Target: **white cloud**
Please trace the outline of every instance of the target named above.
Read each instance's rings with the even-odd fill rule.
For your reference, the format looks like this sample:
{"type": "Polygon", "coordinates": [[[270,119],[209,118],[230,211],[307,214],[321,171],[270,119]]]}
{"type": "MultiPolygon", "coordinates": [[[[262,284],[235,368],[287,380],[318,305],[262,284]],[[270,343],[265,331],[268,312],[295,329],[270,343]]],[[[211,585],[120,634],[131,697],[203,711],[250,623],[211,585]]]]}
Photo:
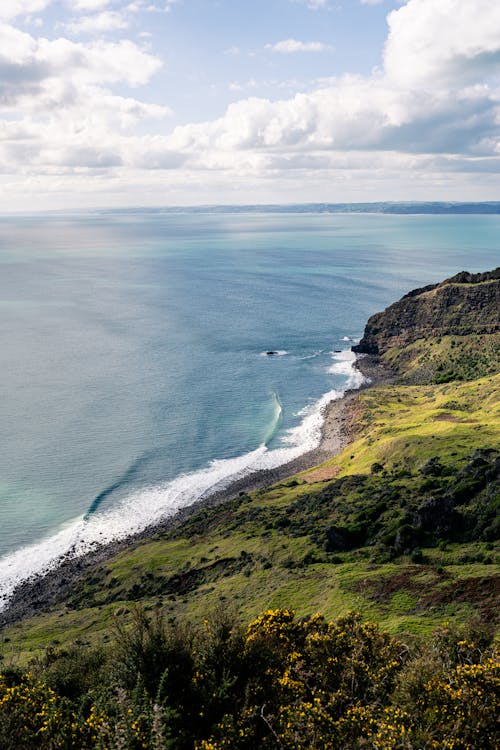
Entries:
{"type": "Polygon", "coordinates": [[[151,2],[151,0],[134,0],[126,6],[126,10],[130,12],[169,13],[173,5],[177,4],[177,0],[163,0],[162,4],[157,4],[157,2],[151,2]]]}
{"type": "Polygon", "coordinates": [[[58,80],[68,85],[79,82],[92,83],[110,83],[122,81],[134,86],[145,84],[161,66],[160,60],[128,40],[113,42],[94,41],[87,44],[74,42],[64,38],[50,40],[43,38],[36,39],[29,34],[7,25],[0,23],[0,86],[18,88],[18,95],[23,93],[22,85],[41,85],[47,81],[58,80]]]}
{"type": "Polygon", "coordinates": [[[291,0],[291,2],[302,4],[307,6],[310,10],[315,10],[323,8],[327,8],[329,4],[329,0],[291,0]]]}
{"type": "Polygon", "coordinates": [[[485,92],[438,93],[434,92],[404,92],[390,87],[382,76],[367,79],[360,77],[345,76],[333,86],[307,94],[298,94],[291,99],[273,102],[266,99],[250,98],[230,105],[224,117],[212,122],[178,127],[171,136],[172,147],[185,151],[222,150],[318,150],[401,150],[413,153],[424,153],[456,149],[471,152],[484,149],[483,137],[492,136],[497,126],[498,104],[485,92]]]}
{"type": "Polygon", "coordinates": [[[81,11],[95,11],[100,10],[110,5],[113,0],[69,0],[70,5],[74,10],[81,11]]]}
{"type": "Polygon", "coordinates": [[[54,0],[1,0],[0,5],[0,19],[9,20],[22,15],[28,15],[32,13],[37,13],[42,11],[54,0]]]}
{"type": "Polygon", "coordinates": [[[499,74],[500,54],[500,3],[489,0],[411,0],[404,6],[388,15],[389,34],[385,49],[384,63],[387,77],[397,85],[413,87],[427,87],[463,85],[474,82],[491,73],[499,74]]]}
{"type": "Polygon", "coordinates": [[[253,89],[257,88],[259,84],[256,79],[252,78],[243,83],[236,82],[232,82],[228,87],[230,91],[242,91],[245,89],[253,89]]]}
{"type": "Polygon", "coordinates": [[[103,11],[103,12],[88,16],[83,16],[74,21],[67,23],[64,27],[69,33],[77,35],[90,33],[91,34],[124,29],[128,27],[128,23],[121,13],[114,11],[103,11]]]}
{"type": "MultiPolygon", "coordinates": [[[[146,84],[161,65],[160,60],[127,39],[117,42],[94,41],[85,44],[62,38],[52,40],[37,38],[10,25],[0,23],[0,113],[9,119],[0,119],[0,170],[41,176],[69,171],[80,174],[81,170],[95,170],[102,173],[137,161],[137,147],[133,150],[129,146],[134,137],[129,134],[139,121],[149,118],[165,118],[169,113],[168,107],[144,103],[132,97],[116,95],[108,88],[118,83],[136,86],[146,84]]],[[[168,160],[157,157],[156,162],[166,164],[168,160]]]]}
{"type": "Polygon", "coordinates": [[[287,54],[301,52],[323,52],[333,49],[330,45],[317,41],[304,42],[292,38],[280,41],[274,44],[267,44],[266,49],[283,54],[287,54]]]}
{"type": "Polygon", "coordinates": [[[164,118],[169,113],[167,108],[141,102],[131,97],[117,96],[107,87],[118,82],[134,85],[146,83],[161,63],[150,54],[128,41],[113,43],[97,42],[86,44],[72,42],[66,39],[37,39],[10,26],[0,25],[0,112],[7,116],[0,129],[0,170],[41,176],[67,170],[111,170],[126,162],[127,132],[144,118],[164,118]]]}

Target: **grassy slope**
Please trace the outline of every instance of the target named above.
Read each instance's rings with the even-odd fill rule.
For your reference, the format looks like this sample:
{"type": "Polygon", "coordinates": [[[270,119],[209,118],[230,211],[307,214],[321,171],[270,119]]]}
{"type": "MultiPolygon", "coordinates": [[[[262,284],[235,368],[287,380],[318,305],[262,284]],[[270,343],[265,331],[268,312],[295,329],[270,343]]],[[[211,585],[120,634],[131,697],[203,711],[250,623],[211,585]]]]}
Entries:
{"type": "Polygon", "coordinates": [[[497,373],[500,359],[500,334],[459,336],[455,335],[444,335],[430,339],[422,338],[403,348],[391,347],[382,357],[383,363],[400,375],[402,381],[406,383],[443,383],[458,380],[465,381],[497,373]]]}
{"type": "Polygon", "coordinates": [[[445,621],[464,622],[475,617],[491,622],[495,609],[494,596],[498,589],[499,561],[486,534],[473,541],[449,539],[424,549],[422,558],[390,554],[384,541],[401,522],[407,500],[427,495],[428,489],[420,469],[427,460],[438,455],[445,468],[444,476],[432,480],[444,493],[477,448],[491,448],[500,444],[498,391],[500,380],[500,374],[471,382],[418,386],[383,386],[360,393],[357,415],[357,439],[338,457],[326,463],[337,471],[337,479],[308,484],[308,471],[274,487],[197,514],[174,531],[124,551],[90,573],[51,611],[3,630],[1,647],[4,657],[23,661],[39,649],[55,643],[104,640],[114,617],[129,618],[129,608],[137,601],[162,608],[169,616],[202,619],[206,610],[223,602],[248,619],[267,607],[280,605],[295,608],[300,615],[321,611],[329,618],[353,608],[378,621],[389,631],[424,632],[445,621]],[[358,524],[378,506],[383,509],[370,528],[374,538],[354,549],[327,551],[325,534],[332,523],[358,524]],[[376,474],[371,473],[373,464],[379,464],[376,474]]]}
{"type": "Polygon", "coordinates": [[[500,374],[468,382],[419,386],[386,386],[365,391],[361,397],[362,408],[358,417],[358,438],[338,457],[326,463],[338,466],[340,476],[348,474],[361,474],[369,472],[373,463],[378,462],[388,467],[413,467],[438,454],[443,462],[452,462],[456,467],[477,447],[498,447],[500,430],[500,405],[498,397],[500,382],[500,374]]]}

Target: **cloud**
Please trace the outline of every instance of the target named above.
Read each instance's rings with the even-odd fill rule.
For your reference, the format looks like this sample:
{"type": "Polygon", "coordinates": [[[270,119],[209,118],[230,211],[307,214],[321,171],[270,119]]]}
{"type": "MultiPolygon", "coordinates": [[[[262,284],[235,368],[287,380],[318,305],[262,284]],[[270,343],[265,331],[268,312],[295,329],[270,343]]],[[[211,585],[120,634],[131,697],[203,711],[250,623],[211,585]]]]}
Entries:
{"type": "Polygon", "coordinates": [[[134,0],[126,6],[126,10],[130,12],[168,13],[172,10],[172,6],[176,4],[178,0],[163,0],[163,4],[159,5],[148,0],[134,0]]]}
{"type": "MultiPolygon", "coordinates": [[[[104,174],[119,168],[136,168],[142,161],[151,169],[181,163],[183,156],[175,158],[164,148],[164,155],[153,152],[147,156],[149,142],[145,137],[140,148],[131,132],[140,121],[153,118],[160,119],[170,115],[168,107],[142,102],[132,97],[114,94],[110,88],[117,84],[137,87],[146,84],[162,65],[158,58],[129,40],[77,42],[61,37],[55,39],[37,38],[9,24],[0,23],[0,172],[42,176],[71,173],[80,175],[83,170],[104,174]]],[[[89,18],[99,18],[105,12],[89,18]]]]}
{"type": "Polygon", "coordinates": [[[112,83],[122,81],[134,86],[146,84],[162,64],[159,59],[128,40],[113,42],[93,41],[87,44],[75,42],[62,38],[51,40],[44,38],[37,39],[28,34],[8,25],[0,24],[0,56],[1,86],[9,86],[13,83],[30,81],[35,82],[58,80],[67,84],[82,83],[112,83]]]}
{"type": "Polygon", "coordinates": [[[65,24],[64,28],[71,34],[77,35],[82,34],[91,34],[124,29],[128,27],[128,23],[121,13],[114,11],[106,11],[93,15],[80,17],[79,19],[65,24]]]}
{"type": "Polygon", "coordinates": [[[50,5],[53,0],[1,0],[0,7],[0,19],[6,20],[10,20],[22,15],[27,15],[40,12],[50,5]]]}
{"type": "Polygon", "coordinates": [[[383,76],[366,79],[362,77],[344,76],[334,86],[307,93],[299,93],[291,99],[272,101],[255,97],[230,104],[223,118],[203,124],[180,126],[171,135],[173,147],[187,151],[212,150],[338,150],[402,150],[411,153],[426,153],[458,149],[471,154],[485,149],[488,139],[494,138],[497,130],[498,103],[483,91],[459,92],[406,92],[389,87],[383,76]]]}
{"type": "Polygon", "coordinates": [[[169,114],[168,108],[141,102],[133,98],[114,94],[108,87],[116,82],[134,86],[146,83],[160,67],[161,61],[127,40],[116,43],[94,42],[85,45],[61,38],[56,40],[38,39],[11,26],[0,24],[0,112],[9,118],[2,121],[0,163],[15,165],[16,158],[24,170],[28,167],[36,172],[39,166],[81,163],[88,156],[87,168],[122,163],[121,135],[145,118],[162,118],[169,114]],[[100,148],[103,152],[103,158],[96,155],[100,148]]]}
{"type": "Polygon", "coordinates": [[[291,0],[291,2],[306,5],[309,9],[313,10],[317,10],[323,8],[327,8],[329,5],[329,0],[291,0]]]}
{"type": "Polygon", "coordinates": [[[285,40],[280,41],[274,44],[269,44],[265,45],[267,49],[277,53],[286,54],[301,52],[322,52],[332,50],[331,46],[318,41],[304,42],[290,38],[285,40]]]}
{"type": "Polygon", "coordinates": [[[384,65],[387,77],[395,84],[414,88],[444,86],[460,86],[475,82],[490,74],[499,74],[500,52],[500,4],[489,0],[475,0],[471,2],[460,0],[411,0],[404,6],[388,15],[389,32],[384,55],[384,65]]]}
{"type": "Polygon", "coordinates": [[[114,0],[70,0],[70,5],[74,10],[81,11],[95,11],[100,10],[110,5],[114,0]]]}

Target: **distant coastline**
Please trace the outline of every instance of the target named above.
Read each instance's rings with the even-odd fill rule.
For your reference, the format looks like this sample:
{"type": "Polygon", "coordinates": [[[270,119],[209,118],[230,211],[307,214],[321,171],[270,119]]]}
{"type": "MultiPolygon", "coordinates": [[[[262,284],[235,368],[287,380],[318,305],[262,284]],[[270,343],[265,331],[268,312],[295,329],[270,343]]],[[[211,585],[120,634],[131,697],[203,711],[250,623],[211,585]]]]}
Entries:
{"type": "Polygon", "coordinates": [[[93,207],[70,209],[60,209],[40,212],[32,211],[0,212],[1,216],[20,215],[35,215],[39,213],[45,215],[86,214],[90,213],[102,215],[113,214],[117,215],[138,212],[156,214],[176,214],[180,213],[199,214],[207,213],[214,214],[262,213],[277,214],[317,213],[322,214],[372,214],[395,215],[500,215],[500,201],[481,201],[477,202],[449,201],[382,201],[380,202],[331,203],[250,204],[218,204],[151,206],[108,207],[100,208],[93,207]]]}
{"type": "Polygon", "coordinates": [[[346,213],[404,215],[490,215],[500,215],[500,202],[496,201],[480,202],[420,202],[403,201],[399,202],[330,203],[280,204],[219,205],[213,205],[154,209],[140,209],[148,211],[174,212],[180,210],[194,213],[208,211],[212,213],[248,213],[252,212],[283,213],[324,213],[341,214],[346,213]]]}

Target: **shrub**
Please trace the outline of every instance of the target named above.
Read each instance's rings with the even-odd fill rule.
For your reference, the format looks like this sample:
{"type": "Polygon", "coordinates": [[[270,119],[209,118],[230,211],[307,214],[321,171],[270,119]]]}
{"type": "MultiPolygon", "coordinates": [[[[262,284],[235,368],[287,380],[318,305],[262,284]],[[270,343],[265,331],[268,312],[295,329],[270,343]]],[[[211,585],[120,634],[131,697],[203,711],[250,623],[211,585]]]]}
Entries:
{"type": "Polygon", "coordinates": [[[156,612],[149,617],[144,610],[134,609],[130,623],[116,626],[115,642],[108,650],[86,649],[52,650],[28,672],[10,669],[0,676],[0,748],[7,750],[261,750],[415,750],[425,747],[429,750],[492,750],[499,745],[495,722],[499,706],[500,668],[489,648],[491,632],[460,633],[441,627],[428,642],[413,641],[408,644],[381,631],[377,625],[352,612],[330,623],[319,615],[298,620],[290,609],[267,610],[243,629],[227,609],[220,608],[195,628],[166,624],[156,612]]]}

